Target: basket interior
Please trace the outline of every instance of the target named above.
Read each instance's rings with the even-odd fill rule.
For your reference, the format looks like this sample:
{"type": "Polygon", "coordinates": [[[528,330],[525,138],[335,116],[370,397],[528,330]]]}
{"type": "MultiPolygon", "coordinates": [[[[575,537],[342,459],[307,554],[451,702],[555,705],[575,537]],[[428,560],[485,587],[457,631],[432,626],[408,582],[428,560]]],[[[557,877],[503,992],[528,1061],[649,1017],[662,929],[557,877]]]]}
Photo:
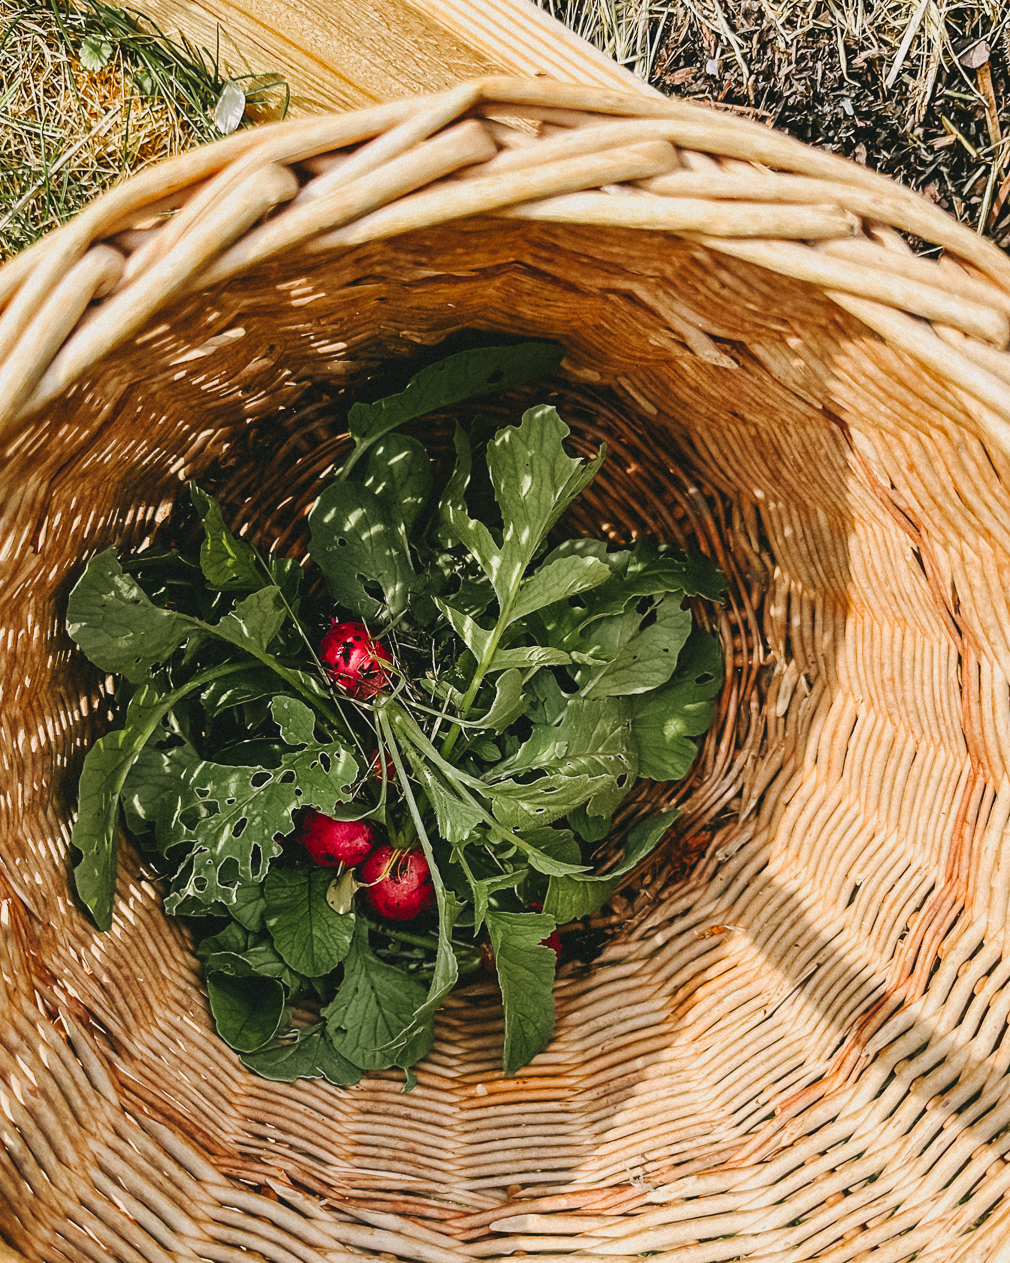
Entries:
{"type": "Polygon", "coordinates": [[[245,1218],[269,1224],[268,1200],[325,1219],[312,1194],[358,1214],[390,1212],[495,1254],[595,1248],[590,1217],[613,1226],[608,1258],[659,1250],[687,1259],[853,1257],[881,1242],[895,1262],[982,1223],[1010,1181],[1010,1110],[998,1083],[1010,1060],[1004,1020],[1006,877],[996,855],[1010,809],[1004,774],[1010,742],[1010,616],[1003,582],[1010,531],[1006,458],[977,438],[978,408],[807,287],[658,234],[472,220],[323,258],[291,259],[175,308],[10,442],[19,496],[5,506],[7,699],[0,721],[8,765],[2,946],[8,1010],[2,1054],[24,1091],[53,1094],[62,1141],[88,1197],[52,1179],[38,1192],[39,1155],[5,1156],[10,1191],[0,1229],[29,1258],[92,1257],[83,1241],[134,1213],[122,1171],[160,1169],[180,1191],[199,1185],[215,1207],[243,1208],[237,1189],[262,1193],[245,1218]],[[116,927],[106,936],[93,932],[68,896],[68,830],[81,755],[106,722],[105,692],[61,630],[67,592],[87,554],[110,543],[134,548],[167,513],[189,478],[208,477],[255,533],[293,549],[339,434],[339,409],[304,406],[306,382],[336,389],[463,328],[556,338],[567,348],[556,396],[580,446],[606,439],[613,452],[575,527],[620,538],[642,531],[703,548],[727,570],[732,593],[718,620],[730,671],[718,718],[690,780],[678,793],[684,827],[626,900],[626,914],[593,967],[562,970],[555,1041],[515,1080],[500,1076],[500,1009],[490,982],[460,989],[443,1009],[436,1048],[407,1097],[399,1074],[375,1075],[353,1090],[258,1081],[214,1038],[186,932],[161,914],[158,891],[124,847],[116,927]],[[529,1234],[533,1212],[556,1214],[566,1247],[529,1234]]]}

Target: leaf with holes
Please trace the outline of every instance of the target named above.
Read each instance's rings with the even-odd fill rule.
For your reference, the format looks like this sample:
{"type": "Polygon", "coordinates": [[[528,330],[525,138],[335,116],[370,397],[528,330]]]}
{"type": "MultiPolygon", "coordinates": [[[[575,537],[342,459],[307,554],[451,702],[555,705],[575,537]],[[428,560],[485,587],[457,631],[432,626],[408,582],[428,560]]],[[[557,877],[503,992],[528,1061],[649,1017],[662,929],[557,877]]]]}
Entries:
{"type": "Polygon", "coordinates": [[[707,731],[714,715],[714,699],[723,684],[724,668],[722,651],[717,637],[695,628],[680,654],[676,672],[665,686],[632,699],[633,732],[639,751],[641,776],[659,780],[679,780],[687,774],[697,755],[697,743],[689,739],[707,731]]]}
{"type": "Polygon", "coordinates": [[[231,905],[241,884],[261,882],[282,848],[275,839],[293,831],[293,812],[308,805],[328,815],[351,797],[350,788],[359,771],[355,759],[340,741],[320,744],[315,741],[280,755],[278,766],[230,766],[202,760],[189,769],[183,786],[196,791],[208,813],[190,824],[185,822],[181,838],[191,849],[164,904],[170,913],[189,896],[206,905],[218,901],[231,905]]]}

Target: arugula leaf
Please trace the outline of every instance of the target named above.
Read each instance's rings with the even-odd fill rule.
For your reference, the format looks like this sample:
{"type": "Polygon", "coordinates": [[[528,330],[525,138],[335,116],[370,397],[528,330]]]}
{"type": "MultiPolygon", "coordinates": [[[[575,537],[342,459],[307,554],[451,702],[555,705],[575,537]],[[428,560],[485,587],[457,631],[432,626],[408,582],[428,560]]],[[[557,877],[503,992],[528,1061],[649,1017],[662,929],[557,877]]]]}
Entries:
{"type": "Polygon", "coordinates": [[[284,685],[276,674],[265,666],[255,665],[225,678],[211,682],[201,692],[201,702],[208,719],[212,719],[227,711],[260,699],[274,696],[284,692],[284,685]]]}
{"type": "Polygon", "coordinates": [[[200,489],[195,483],[190,483],[191,499],[203,521],[205,534],[200,553],[201,569],[209,584],[217,589],[259,589],[268,582],[257,563],[254,551],[248,543],[234,537],[225,524],[219,502],[200,489]]]}
{"type": "Polygon", "coordinates": [[[563,353],[562,348],[554,343],[533,342],[516,345],[473,349],[450,356],[418,372],[403,391],[372,404],[355,403],[349,411],[348,428],[358,447],[355,455],[393,429],[414,419],[465,400],[510,389],[551,373],[559,363],[563,353]]]}
{"type": "Polygon", "coordinates": [[[323,491],[309,515],[311,555],[322,571],[334,600],[368,621],[382,617],[396,618],[406,610],[411,587],[417,582],[404,534],[402,518],[398,523],[387,501],[368,488],[355,483],[335,481],[323,491]],[[383,600],[370,593],[366,585],[379,586],[383,600]]]}
{"type": "Polygon", "coordinates": [[[281,957],[294,970],[309,977],[320,977],[329,973],[344,960],[350,948],[355,922],[354,912],[340,915],[328,905],[326,895],[335,874],[324,868],[275,869],[267,874],[263,887],[265,902],[265,924],[281,957]]]}
{"type": "Polygon", "coordinates": [[[584,874],[576,876],[551,877],[544,903],[544,912],[561,924],[582,918],[598,910],[611,896],[620,884],[622,878],[654,849],[662,837],[680,815],[676,809],[638,822],[627,832],[621,862],[607,874],[584,874]]]}
{"type": "Polygon", "coordinates": [[[362,485],[386,505],[393,519],[402,527],[404,540],[408,537],[431,494],[433,482],[431,460],[422,444],[415,439],[400,435],[388,434],[376,441],[369,451],[365,475],[362,485]]]}
{"type": "Polygon", "coordinates": [[[406,751],[414,772],[424,789],[435,812],[440,836],[452,845],[465,843],[484,819],[481,811],[462,799],[447,786],[439,775],[415,749],[407,745],[406,751]]]}
{"type": "Polygon", "coordinates": [[[280,728],[282,738],[289,746],[303,746],[315,741],[315,719],[310,708],[299,699],[281,695],[273,698],[270,707],[273,718],[280,728]]]}
{"type": "MultiPolygon", "coordinates": [[[[692,624],[690,609],[681,609],[676,599],[666,598],[653,608],[654,621],[639,620],[639,628],[628,637],[604,666],[592,672],[581,690],[583,697],[623,696],[643,693],[665,684],[676,669],[679,652],[689,636],[692,624]]],[[[597,623],[593,630],[598,635],[605,629],[606,623],[597,623]]],[[[626,615],[621,621],[626,628],[628,621],[626,615]]]]}
{"type": "Polygon", "coordinates": [[[632,729],[639,751],[639,776],[658,780],[676,780],[686,776],[697,755],[697,744],[688,738],[706,732],[714,715],[714,698],[722,686],[724,674],[723,654],[716,636],[694,629],[681,653],[677,670],[666,686],[632,699],[632,729]]]}
{"type": "Polygon", "coordinates": [[[300,1078],[312,1079],[321,1078],[337,1086],[353,1086],[361,1080],[361,1070],[335,1049],[327,1037],[324,1024],[318,1023],[301,1031],[290,1041],[242,1055],[241,1062],[261,1077],[277,1081],[290,1082],[300,1078]]]}
{"type": "Polygon", "coordinates": [[[463,497],[470,477],[470,450],[465,435],[457,428],[456,439],[457,465],[442,500],[441,512],[449,529],[472,552],[491,581],[499,603],[501,625],[510,623],[523,574],[554,522],[597,473],[606,453],[602,447],[596,459],[587,463],[567,455],[562,444],[571,433],[552,406],[543,406],[526,410],[519,426],[502,428],[488,448],[487,461],[497,501],[506,525],[500,546],[486,525],[469,518],[463,497]]]}
{"type": "Polygon", "coordinates": [[[279,588],[271,584],[250,595],[236,605],[234,610],[222,618],[219,623],[208,629],[229,642],[247,650],[264,652],[283,624],[287,613],[279,588]]]}
{"type": "Polygon", "coordinates": [[[451,625],[456,633],[478,661],[484,656],[490,643],[492,633],[481,628],[472,617],[441,599],[435,598],[435,605],[451,625]]]}
{"type": "Polygon", "coordinates": [[[473,899],[473,930],[475,934],[486,917],[489,896],[503,889],[514,889],[528,875],[528,869],[523,866],[492,877],[473,880],[471,884],[473,899]]]}
{"type": "Polygon", "coordinates": [[[497,764],[486,774],[496,816],[505,826],[525,828],[547,824],[583,804],[594,815],[611,815],[635,783],[638,754],[631,728],[630,705],[622,698],[606,697],[598,699],[572,698],[567,704],[557,725],[535,725],[531,735],[515,755],[497,764]],[[544,774],[530,781],[505,780],[527,772],[544,774]]]}
{"type": "Polygon", "coordinates": [[[496,683],[496,691],[494,701],[480,723],[484,726],[500,733],[522,715],[525,709],[525,701],[522,689],[522,673],[516,669],[509,669],[500,675],[496,683]]]}
{"type": "Polygon", "coordinates": [[[409,1066],[428,1052],[435,1037],[430,1021],[402,1048],[393,1047],[397,1040],[413,1027],[416,1012],[425,1002],[425,989],[407,973],[378,959],[369,949],[367,926],[359,920],[344,965],[344,977],[336,996],[321,1012],[331,1044],[340,1055],[364,1070],[377,1070],[397,1066],[409,1066]]]}
{"type": "Polygon", "coordinates": [[[513,1075],[547,1045],[553,1032],[554,1016],[553,984],[556,962],[555,949],[540,945],[556,927],[551,915],[536,913],[511,913],[487,910],[486,920],[495,958],[497,972],[503,1000],[505,1025],[503,1066],[505,1075],[513,1075]]]}
{"type": "Polygon", "coordinates": [[[496,651],[487,668],[488,673],[515,668],[535,668],[543,666],[552,666],[567,665],[572,661],[569,654],[552,648],[535,645],[496,651]]]}
{"type": "Polygon", "coordinates": [[[67,631],[92,662],[106,672],[122,675],[132,683],[140,684],[148,677],[152,666],[167,659],[200,625],[197,620],[154,605],[135,581],[123,572],[113,547],[92,558],[71,593],[68,604],[67,631]]]}
{"type": "Polygon", "coordinates": [[[611,569],[600,561],[590,557],[568,556],[544,563],[534,574],[524,581],[517,599],[512,609],[511,618],[515,621],[559,600],[566,600],[578,594],[597,587],[611,579],[611,569]]]}
{"type": "Polygon", "coordinates": [[[250,965],[247,976],[219,969],[209,972],[206,977],[210,1006],[218,1033],[224,1041],[239,1052],[252,1052],[269,1042],[275,1035],[284,1019],[285,1009],[285,990],[280,980],[264,977],[253,972],[250,965]]]}

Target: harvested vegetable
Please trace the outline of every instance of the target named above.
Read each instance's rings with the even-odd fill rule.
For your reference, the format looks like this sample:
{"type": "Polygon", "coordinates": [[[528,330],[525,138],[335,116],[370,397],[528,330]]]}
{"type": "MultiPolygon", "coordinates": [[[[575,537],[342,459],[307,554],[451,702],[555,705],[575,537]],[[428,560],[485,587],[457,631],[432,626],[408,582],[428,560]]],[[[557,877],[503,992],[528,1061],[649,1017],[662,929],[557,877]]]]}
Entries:
{"type": "Polygon", "coordinates": [[[77,892],[102,930],[113,923],[119,815],[167,878],[166,912],[197,919],[210,1004],[218,1031],[252,1069],[269,1078],[321,1077],[347,1085],[372,1069],[411,1068],[432,1047],[434,1013],[460,977],[492,959],[504,1000],[504,1071],[512,1075],[546,1045],[553,1028],[553,980],[562,945],[556,928],[598,910],[666,833],[677,813],[665,812],[614,835],[614,815],[640,778],[678,780],[689,771],[723,677],[719,642],[694,624],[687,598],[719,600],[725,581],[709,559],[643,540],[627,545],[558,535],[558,519],[598,472],[606,452],[584,461],[565,451],[568,428],[550,405],[528,409],[518,424],[490,433],[481,419],[454,434],[455,465],[443,473],[406,425],[428,413],[540,377],[557,364],[557,347],[536,343],[463,352],[419,372],[400,394],[349,410],[351,450],[310,511],[311,555],[329,590],[329,605],[317,606],[310,574],[294,559],[262,553],[227,529],[220,504],[196,486],[191,495],[204,530],[199,559],[152,549],[121,561],[111,549],[92,558],[69,598],[69,633],[100,670],[120,675],[121,727],[98,740],[84,761],[75,834],[77,892]],[[608,838],[606,872],[593,871],[594,852],[608,838]]]}

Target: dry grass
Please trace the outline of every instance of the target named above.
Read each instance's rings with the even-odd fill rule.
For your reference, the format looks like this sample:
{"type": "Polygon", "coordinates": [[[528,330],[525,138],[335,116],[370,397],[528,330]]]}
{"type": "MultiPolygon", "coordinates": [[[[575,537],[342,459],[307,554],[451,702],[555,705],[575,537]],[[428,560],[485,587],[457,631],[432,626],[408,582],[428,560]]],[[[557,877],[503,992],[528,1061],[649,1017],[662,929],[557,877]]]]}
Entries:
{"type": "Polygon", "coordinates": [[[811,143],[852,157],[917,189],[968,224],[1005,245],[1010,244],[1010,4],[1005,0],[953,3],[943,0],[539,0],[542,6],[665,92],[685,95],[756,117],[811,143]]]}
{"type": "MultiPolygon", "coordinates": [[[[101,192],[145,165],[221,134],[213,122],[213,113],[226,79],[213,54],[171,41],[136,14],[89,0],[81,5],[31,3],[24,0],[0,0],[0,260],[17,252],[46,231],[66,221],[101,192]]],[[[252,100],[283,102],[283,85],[271,78],[250,90],[252,100]]]]}

